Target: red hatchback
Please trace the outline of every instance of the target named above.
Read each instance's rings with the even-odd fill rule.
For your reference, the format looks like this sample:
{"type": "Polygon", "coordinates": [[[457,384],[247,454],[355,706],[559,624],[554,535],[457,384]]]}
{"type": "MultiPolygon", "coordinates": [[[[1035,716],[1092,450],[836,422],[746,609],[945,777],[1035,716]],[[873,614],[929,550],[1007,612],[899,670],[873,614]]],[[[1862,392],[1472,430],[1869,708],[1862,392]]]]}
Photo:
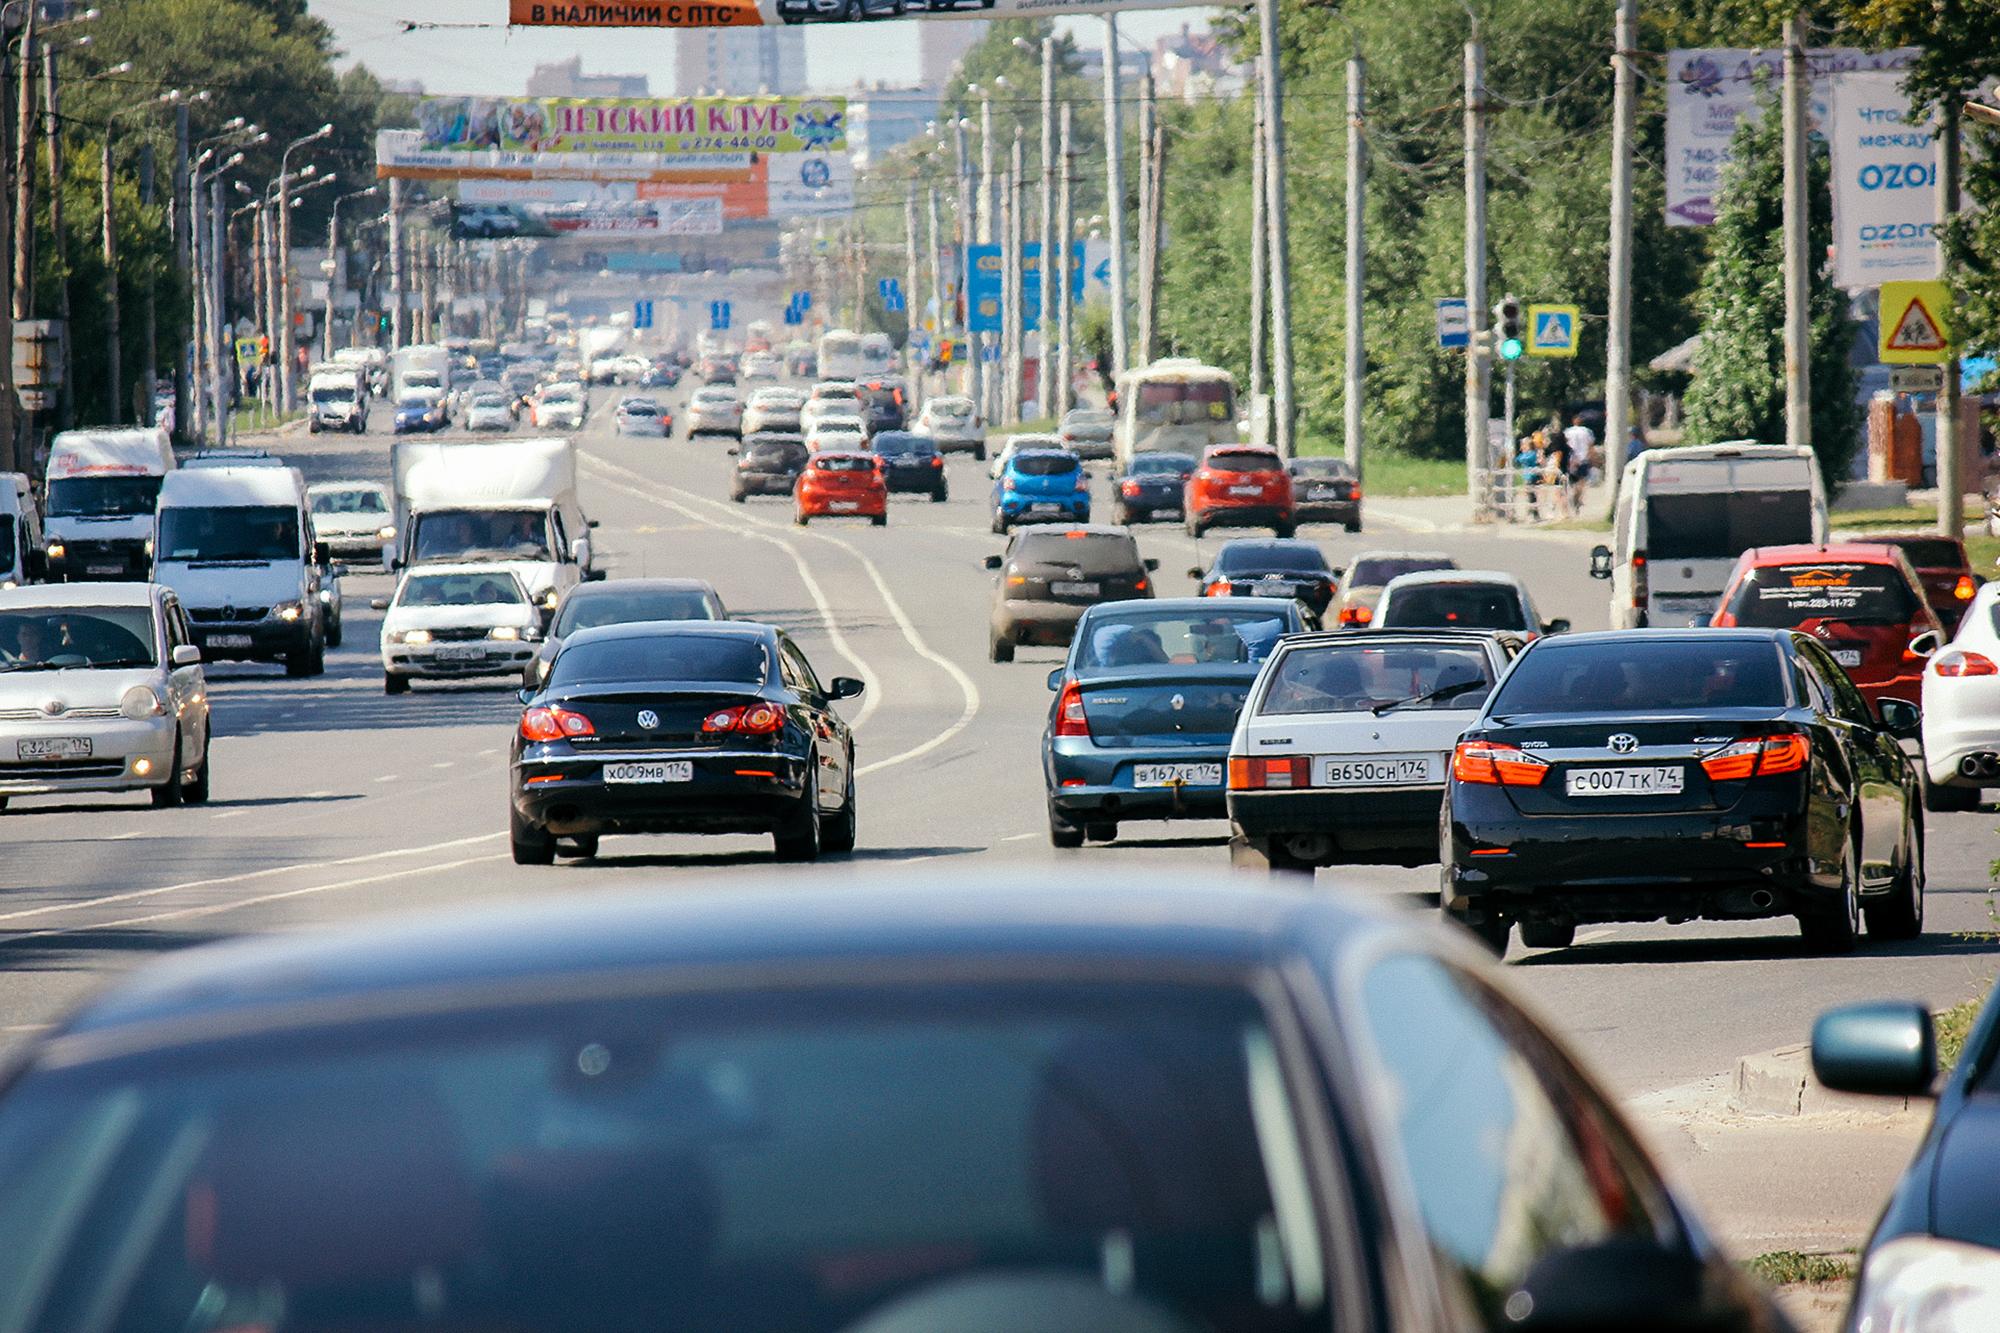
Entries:
{"type": "Polygon", "coordinates": [[[1210,446],[1185,485],[1185,523],[1188,534],[1198,538],[1213,526],[1269,526],[1280,538],[1292,537],[1296,524],[1293,482],[1277,450],[1261,446],[1233,444],[1210,446]]]}
{"type": "Polygon", "coordinates": [[[1867,541],[1895,547],[1902,551],[1914,569],[1929,605],[1940,621],[1947,636],[1954,633],[1983,580],[1973,572],[1963,541],[1933,533],[1871,533],[1867,534],[1867,541]]]}
{"type": "Polygon", "coordinates": [[[1910,564],[1898,548],[1875,544],[1850,543],[1824,546],[1799,545],[1748,549],[1738,560],[1712,625],[1796,629],[1813,635],[1853,680],[1872,705],[1884,698],[1920,699],[1925,656],[1909,651],[1910,640],[1920,632],[1941,630],[1910,564]]]}
{"type": "Polygon", "coordinates": [[[796,508],[795,523],[804,527],[813,516],[869,517],[877,527],[887,525],[888,487],[877,456],[871,453],[830,451],[813,454],[795,485],[796,508]]]}

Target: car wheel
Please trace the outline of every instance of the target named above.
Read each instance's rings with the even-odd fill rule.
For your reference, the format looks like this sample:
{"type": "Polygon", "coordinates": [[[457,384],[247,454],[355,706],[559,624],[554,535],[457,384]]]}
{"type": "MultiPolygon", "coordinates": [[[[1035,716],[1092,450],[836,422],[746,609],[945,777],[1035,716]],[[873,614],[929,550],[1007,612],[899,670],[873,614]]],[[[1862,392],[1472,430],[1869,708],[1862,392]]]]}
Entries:
{"type": "Polygon", "coordinates": [[[990,639],[990,660],[995,663],[1011,663],[1014,659],[1015,645],[1010,638],[996,635],[990,639]]]}
{"type": "Polygon", "coordinates": [[[1132,526],[1133,520],[1130,512],[1124,505],[1120,504],[1114,507],[1112,519],[1113,524],[1120,526],[1132,526]]]}
{"type": "Polygon", "coordinates": [[[1858,940],[1861,928],[1858,855],[1850,837],[1842,862],[1842,886],[1838,902],[1819,905],[1799,916],[1802,935],[1810,947],[1821,953],[1845,953],[1853,950],[1858,940]]]}
{"type": "Polygon", "coordinates": [[[1296,525],[1292,523],[1279,523],[1273,525],[1273,531],[1275,536],[1280,539],[1290,539],[1295,535],[1296,525]]]}
{"type": "Polygon", "coordinates": [[[1190,515],[1184,522],[1184,530],[1190,538],[1199,539],[1203,534],[1202,526],[1190,515]]]}
{"type": "Polygon", "coordinates": [[[996,513],[991,521],[990,527],[993,534],[1004,535],[1008,529],[1005,519],[1000,515],[996,513]]]}
{"type": "Polygon", "coordinates": [[[849,0],[842,12],[841,21],[846,22],[860,22],[866,18],[866,14],[864,0],[849,0]]]}
{"type": "Polygon", "coordinates": [[[974,445],[972,452],[973,456],[976,461],[985,461],[987,458],[987,450],[984,444],[974,445]]]}
{"type": "Polygon", "coordinates": [[[294,678],[302,678],[317,674],[314,669],[314,659],[315,641],[310,642],[288,653],[285,659],[286,676],[294,678]]]}
{"type": "Polygon", "coordinates": [[[1576,932],[1575,922],[1543,920],[1528,920],[1521,923],[1520,928],[1521,941],[1525,947],[1543,949],[1555,949],[1568,948],[1573,944],[1576,932]]]}
{"type": "Polygon", "coordinates": [[[567,850],[563,853],[576,859],[587,860],[593,859],[597,856],[600,844],[600,835],[591,834],[587,835],[577,835],[563,841],[567,844],[567,850]]]}
{"type": "Polygon", "coordinates": [[[1925,879],[1924,846],[1921,831],[1914,820],[1907,820],[1904,832],[1908,851],[1891,893],[1878,901],[1864,901],[1863,909],[1868,936],[1887,940],[1907,940],[1919,937],[1923,932],[1925,879]]]}
{"type": "Polygon", "coordinates": [[[160,785],[152,788],[150,794],[152,805],[156,808],[170,808],[180,806],[183,802],[185,792],[181,745],[177,736],[175,747],[166,781],[160,785]]]}
{"type": "Polygon", "coordinates": [[[1085,825],[1084,834],[1087,841],[1106,843],[1115,841],[1119,827],[1115,821],[1094,821],[1085,825]]]}
{"type": "Polygon", "coordinates": [[[195,805],[207,803],[210,798],[211,786],[212,736],[204,736],[203,760],[183,785],[182,798],[186,804],[195,805]]]}
{"type": "Polygon", "coordinates": [[[1925,809],[1935,813],[1959,813],[1976,811],[1979,807],[1981,792],[1980,788],[1945,786],[1931,783],[1926,776],[1923,784],[1925,809]]]}
{"type": "Polygon", "coordinates": [[[0,812],[4,812],[8,807],[9,798],[4,796],[0,796],[0,812]]]}
{"type": "Polygon", "coordinates": [[[808,516],[802,512],[795,515],[795,525],[803,528],[808,526],[808,516]]]}
{"type": "Polygon", "coordinates": [[[738,491],[733,494],[732,498],[736,503],[743,504],[747,502],[747,492],[738,491]]]}
{"type": "Polygon", "coordinates": [[[932,494],[931,499],[933,503],[945,503],[948,499],[948,493],[947,489],[943,487],[938,487],[932,494]]]}
{"type": "Polygon", "coordinates": [[[406,676],[385,672],[384,679],[384,695],[400,695],[408,692],[411,685],[410,679],[406,676]]]}
{"type": "Polygon", "coordinates": [[[336,648],[340,647],[344,638],[343,620],[337,614],[330,623],[325,642],[327,647],[336,648]]]}
{"type": "Polygon", "coordinates": [[[1359,533],[1363,530],[1361,520],[1354,520],[1345,524],[1345,530],[1349,533],[1359,533]]]}
{"type": "Polygon", "coordinates": [[[1512,930],[1512,922],[1490,909],[1483,910],[1481,921],[1472,922],[1462,914],[1446,909],[1445,916],[1461,928],[1469,932],[1496,957],[1505,957],[1512,930]]]}
{"type": "Polygon", "coordinates": [[[513,862],[518,865],[546,866],[552,864],[555,856],[555,840],[542,829],[526,820],[516,811],[510,811],[510,847],[513,862]]]}
{"type": "Polygon", "coordinates": [[[774,842],[777,859],[788,862],[811,862],[817,860],[822,849],[818,803],[817,758],[809,757],[808,762],[814,770],[800,804],[801,808],[788,823],[787,827],[774,833],[774,842]]]}
{"type": "Polygon", "coordinates": [[[845,797],[841,811],[830,819],[822,819],[820,825],[820,845],[823,852],[842,854],[851,853],[856,845],[858,815],[850,755],[849,773],[846,783],[845,797]]]}
{"type": "Polygon", "coordinates": [[[885,513],[872,516],[871,520],[874,526],[880,527],[888,525],[888,515],[885,513]]]}
{"type": "Polygon", "coordinates": [[[1085,840],[1085,832],[1083,828],[1065,818],[1051,802],[1048,809],[1049,834],[1051,845],[1059,849],[1076,849],[1081,847],[1085,840]]]}

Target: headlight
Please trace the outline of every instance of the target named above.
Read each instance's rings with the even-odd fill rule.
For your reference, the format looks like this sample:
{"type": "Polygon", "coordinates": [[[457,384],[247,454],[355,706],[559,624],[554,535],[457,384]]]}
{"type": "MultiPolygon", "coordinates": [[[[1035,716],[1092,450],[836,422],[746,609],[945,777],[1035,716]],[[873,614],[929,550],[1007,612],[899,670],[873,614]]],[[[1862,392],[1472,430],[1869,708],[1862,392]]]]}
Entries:
{"type": "Polygon", "coordinates": [[[387,634],[388,641],[392,643],[402,643],[412,645],[421,645],[430,643],[433,637],[430,631],[423,629],[414,629],[406,631],[392,631],[387,634]]]}
{"type": "Polygon", "coordinates": [[[490,629],[487,636],[491,639],[505,641],[515,641],[521,638],[520,632],[516,627],[508,626],[498,626],[490,629]]]}
{"type": "Polygon", "coordinates": [[[545,593],[540,602],[541,607],[553,611],[559,603],[559,594],[556,589],[552,588],[545,593]]]}
{"type": "Polygon", "coordinates": [[[127,690],[121,698],[119,711],[122,716],[131,720],[143,720],[162,715],[165,711],[164,701],[155,689],[145,685],[136,685],[127,690]]]}
{"type": "Polygon", "coordinates": [[[273,606],[268,614],[272,618],[289,623],[298,621],[303,613],[300,603],[296,601],[280,602],[273,606]]]}
{"type": "Polygon", "coordinates": [[[1977,1246],[1923,1236],[1908,1236],[1889,1242],[1869,1256],[1862,1272],[1851,1323],[1860,1333],[1890,1333],[1890,1329],[1912,1333],[1944,1333],[2000,1327],[2000,1252],[1977,1246]]]}
{"type": "Polygon", "coordinates": [[[376,534],[377,539],[381,541],[390,541],[394,539],[397,530],[392,526],[384,526],[379,528],[376,534]]]}
{"type": "Polygon", "coordinates": [[[66,546],[60,542],[50,542],[47,547],[47,555],[49,559],[60,560],[66,557],[66,546]]]}

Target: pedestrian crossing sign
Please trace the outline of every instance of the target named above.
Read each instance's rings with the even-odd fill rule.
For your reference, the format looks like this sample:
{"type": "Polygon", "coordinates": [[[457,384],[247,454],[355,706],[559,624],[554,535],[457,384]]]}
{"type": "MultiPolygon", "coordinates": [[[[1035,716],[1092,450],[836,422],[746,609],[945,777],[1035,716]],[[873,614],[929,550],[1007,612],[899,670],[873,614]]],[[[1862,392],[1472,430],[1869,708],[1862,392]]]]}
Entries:
{"type": "Polygon", "coordinates": [[[1949,359],[1951,352],[1948,325],[1950,296],[1942,281],[1893,281],[1880,284],[1878,360],[1891,365],[1941,364],[1949,359]]]}
{"type": "Polygon", "coordinates": [[[1531,304],[1527,308],[1529,338],[1527,351],[1530,356],[1551,357],[1576,357],[1578,350],[1578,331],[1581,313],[1579,307],[1571,305],[1531,304]]]}

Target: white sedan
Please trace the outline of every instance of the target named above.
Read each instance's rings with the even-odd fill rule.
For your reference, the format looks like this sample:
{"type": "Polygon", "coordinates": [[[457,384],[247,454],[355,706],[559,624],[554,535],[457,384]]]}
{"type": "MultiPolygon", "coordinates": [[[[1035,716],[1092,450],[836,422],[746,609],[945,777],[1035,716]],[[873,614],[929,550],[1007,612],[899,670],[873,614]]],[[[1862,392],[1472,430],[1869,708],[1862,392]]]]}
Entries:
{"type": "Polygon", "coordinates": [[[811,427],[805,437],[808,449],[814,453],[826,451],[837,452],[865,451],[868,447],[864,426],[858,419],[846,417],[826,417],[811,427]]]}
{"type": "Polygon", "coordinates": [[[1950,643],[1929,658],[1922,680],[1922,754],[1928,782],[1926,800],[1932,811],[1966,811],[1979,806],[1982,788],[2000,786],[2000,583],[1989,583],[1979,588],[1950,643]]]}
{"type": "Polygon", "coordinates": [[[424,566],[405,574],[392,597],[371,603],[384,612],[381,646],[385,694],[407,693],[413,678],[455,678],[506,675],[518,677],[536,655],[542,635],[542,613],[516,576],[506,567],[476,564],[441,564],[424,566]]]}
{"type": "Polygon", "coordinates": [[[1385,586],[1375,609],[1373,624],[1378,628],[1446,628],[1513,632],[1530,641],[1542,634],[1566,632],[1570,627],[1566,618],[1543,622],[1524,582],[1511,573],[1487,570],[1432,570],[1399,575],[1385,586]]]}

